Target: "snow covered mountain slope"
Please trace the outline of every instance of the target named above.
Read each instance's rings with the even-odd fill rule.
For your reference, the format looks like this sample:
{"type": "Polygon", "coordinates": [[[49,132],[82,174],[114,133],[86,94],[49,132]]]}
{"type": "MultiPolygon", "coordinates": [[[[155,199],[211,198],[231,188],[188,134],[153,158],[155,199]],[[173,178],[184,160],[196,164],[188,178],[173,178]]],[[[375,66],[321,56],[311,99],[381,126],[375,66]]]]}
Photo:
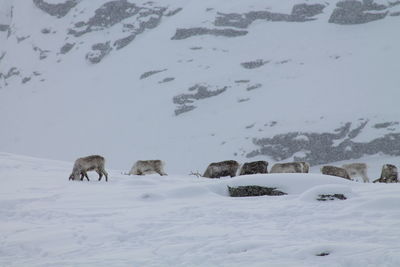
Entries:
{"type": "Polygon", "coordinates": [[[400,184],[357,183],[340,178],[313,173],[309,174],[275,174],[244,176],[226,179],[208,179],[185,175],[122,176],[119,171],[108,170],[110,174],[110,182],[96,181],[96,175],[90,172],[91,182],[68,182],[66,173],[70,172],[71,163],[38,159],[0,152],[0,266],[222,266],[336,266],[340,267],[377,266],[396,267],[400,265],[400,248],[398,243],[400,214],[398,204],[400,200],[400,184]],[[227,186],[250,185],[275,187],[289,194],[284,196],[269,196],[238,198],[229,198],[227,186]],[[343,194],[347,200],[317,201],[321,194],[343,194]]]}
{"type": "Polygon", "coordinates": [[[356,160],[368,155],[400,155],[399,91],[400,3],[382,0],[346,1],[257,1],[194,1],[172,0],[157,1],[97,0],[33,0],[26,1],[2,0],[0,5],[0,151],[5,151],[71,161],[80,156],[97,153],[104,155],[112,168],[127,169],[138,159],[164,159],[167,163],[167,172],[180,173],[204,169],[209,162],[228,159],[243,161],[265,159],[270,161],[303,160],[316,164],[345,160],[356,160]]]}

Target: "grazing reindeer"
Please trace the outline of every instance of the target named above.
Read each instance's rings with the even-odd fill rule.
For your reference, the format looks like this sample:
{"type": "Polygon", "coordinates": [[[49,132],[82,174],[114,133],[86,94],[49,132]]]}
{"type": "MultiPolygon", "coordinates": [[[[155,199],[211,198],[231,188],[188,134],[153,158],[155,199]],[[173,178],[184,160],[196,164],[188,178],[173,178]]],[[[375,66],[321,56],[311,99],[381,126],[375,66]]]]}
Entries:
{"type": "Polygon", "coordinates": [[[226,161],[210,163],[203,175],[203,177],[210,178],[218,178],[227,176],[234,177],[236,176],[236,173],[239,167],[239,163],[236,161],[232,160],[228,160],[226,161]]]}
{"type": "Polygon", "coordinates": [[[79,158],[75,161],[72,172],[69,178],[69,180],[79,180],[77,179],[83,180],[84,176],[89,182],[89,179],[87,173],[89,171],[96,171],[99,175],[99,181],[100,181],[104,173],[105,179],[107,182],[108,180],[108,174],[105,170],[104,166],[105,164],[105,159],[101,156],[97,155],[93,155],[87,157],[79,158]]]}
{"type": "Polygon", "coordinates": [[[270,173],[308,173],[309,171],[309,164],[305,162],[290,162],[288,163],[277,163],[273,165],[270,171],[270,173]]]}
{"type": "Polygon", "coordinates": [[[144,175],[153,173],[157,173],[162,176],[167,175],[164,171],[164,167],[165,163],[163,161],[159,160],[138,160],[133,166],[130,171],[128,175],[144,175]]]}
{"type": "Polygon", "coordinates": [[[244,164],[241,168],[239,176],[240,175],[244,175],[259,174],[263,174],[268,173],[267,166],[268,168],[268,162],[264,161],[256,161],[252,162],[249,162],[244,164]]]}
{"type": "Polygon", "coordinates": [[[352,180],[351,179],[346,169],[338,167],[327,165],[326,165],[321,168],[321,173],[325,175],[337,176],[338,177],[344,178],[350,180],[352,180]]]}
{"type": "Polygon", "coordinates": [[[368,183],[369,181],[369,179],[367,175],[367,165],[364,163],[353,163],[349,164],[346,164],[342,166],[348,173],[351,178],[353,179],[358,176],[361,176],[363,180],[364,183],[368,183]]]}

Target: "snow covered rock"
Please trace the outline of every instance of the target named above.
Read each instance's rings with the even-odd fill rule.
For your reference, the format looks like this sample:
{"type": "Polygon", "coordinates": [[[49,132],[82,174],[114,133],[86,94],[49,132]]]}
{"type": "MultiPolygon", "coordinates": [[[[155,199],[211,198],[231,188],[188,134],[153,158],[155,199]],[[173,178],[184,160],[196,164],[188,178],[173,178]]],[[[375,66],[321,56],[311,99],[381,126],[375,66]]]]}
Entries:
{"type": "Polygon", "coordinates": [[[317,200],[320,201],[334,200],[337,199],[341,200],[345,200],[347,199],[344,194],[321,194],[320,196],[319,194],[317,200]]]}
{"type": "Polygon", "coordinates": [[[284,195],[288,194],[281,191],[275,189],[277,188],[252,185],[248,185],[250,186],[229,187],[228,185],[229,195],[232,197],[241,197],[258,196],[262,196],[266,195],[271,196],[277,196],[284,195]]]}
{"type": "Polygon", "coordinates": [[[300,195],[300,199],[306,201],[312,201],[310,202],[316,201],[339,200],[345,200],[354,195],[353,194],[351,187],[346,185],[330,184],[325,184],[323,185],[315,186],[304,192],[300,195]]]}

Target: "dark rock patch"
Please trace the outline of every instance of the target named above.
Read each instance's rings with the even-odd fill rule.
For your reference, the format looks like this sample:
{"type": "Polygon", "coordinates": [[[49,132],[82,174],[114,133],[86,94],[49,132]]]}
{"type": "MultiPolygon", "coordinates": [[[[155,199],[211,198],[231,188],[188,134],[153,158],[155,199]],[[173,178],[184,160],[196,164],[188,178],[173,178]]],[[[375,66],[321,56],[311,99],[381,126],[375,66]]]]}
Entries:
{"type": "Polygon", "coordinates": [[[211,29],[199,27],[195,28],[191,28],[183,29],[179,28],[177,29],[175,35],[170,39],[173,40],[180,40],[189,38],[194,36],[207,35],[219,36],[230,37],[237,37],[245,35],[248,33],[247,31],[230,29],[211,29]]]}
{"type": "Polygon", "coordinates": [[[382,123],[378,123],[372,126],[375,128],[378,129],[384,128],[387,128],[391,126],[397,125],[400,123],[398,122],[386,122],[382,123]]]}
{"type": "Polygon", "coordinates": [[[376,12],[387,9],[387,6],[377,4],[370,0],[359,1],[355,0],[345,0],[337,3],[337,7],[336,8],[331,15],[329,19],[329,23],[333,23],[343,25],[350,25],[367,23],[372,21],[379,20],[385,18],[389,11],[383,12],[376,12]],[[372,12],[365,12],[367,11],[374,11],[372,12]]]}
{"type": "MultiPolygon", "coordinates": [[[[138,17],[132,22],[124,23],[122,32],[125,33],[125,37],[119,38],[113,42],[113,46],[118,50],[123,48],[132,42],[136,37],[138,35],[142,33],[147,29],[152,29],[156,27],[160,24],[162,18],[165,14],[167,8],[163,7],[141,7],[133,3],[131,3],[126,0],[116,0],[105,3],[95,11],[95,15],[87,21],[80,21],[76,23],[72,29],[69,29],[68,33],[76,37],[79,37],[90,32],[104,30],[124,21],[125,20],[134,16],[138,17]]],[[[168,13],[169,17],[175,14],[179,11],[175,10],[168,13]]]]}
{"type": "Polygon", "coordinates": [[[271,187],[265,187],[253,185],[249,185],[251,186],[246,186],[232,187],[228,186],[229,194],[232,197],[241,197],[262,196],[267,195],[270,196],[276,196],[287,195],[287,193],[280,191],[275,188],[271,187]]]}
{"type": "Polygon", "coordinates": [[[322,13],[325,6],[321,4],[308,4],[302,3],[304,4],[298,4],[293,6],[291,15],[294,20],[300,21],[304,20],[305,21],[309,18],[310,18],[322,13]]]}
{"type": "Polygon", "coordinates": [[[29,34],[28,36],[16,37],[17,41],[17,43],[19,43],[31,37],[30,36],[29,34]]]}
{"type": "Polygon", "coordinates": [[[163,70],[158,70],[148,71],[144,73],[140,76],[140,79],[144,79],[149,77],[155,74],[166,71],[168,69],[161,69],[163,70]]]}
{"type": "Polygon", "coordinates": [[[174,112],[176,116],[180,115],[180,114],[194,110],[197,107],[193,105],[182,105],[177,108],[176,108],[174,112]]]}
{"type": "Polygon", "coordinates": [[[95,44],[92,47],[92,51],[91,51],[86,55],[86,59],[90,62],[94,64],[99,63],[104,57],[110,53],[112,49],[110,45],[110,44],[109,40],[108,42],[95,44]]]}
{"type": "Polygon", "coordinates": [[[339,200],[345,200],[348,198],[343,194],[320,194],[316,200],[320,201],[324,201],[339,200]]]}
{"type": "Polygon", "coordinates": [[[35,52],[39,52],[39,59],[42,60],[46,58],[47,58],[48,54],[52,51],[48,50],[42,49],[36,46],[34,46],[33,49],[35,52]]]}
{"type": "Polygon", "coordinates": [[[330,252],[325,251],[317,254],[315,255],[317,256],[326,256],[330,255],[330,252]]]}
{"type": "Polygon", "coordinates": [[[167,17],[176,15],[178,13],[183,10],[182,8],[178,8],[176,9],[171,11],[165,14],[166,17],[167,15],[167,17]]]}
{"type": "Polygon", "coordinates": [[[291,61],[292,60],[288,59],[286,60],[282,60],[275,63],[276,64],[280,64],[278,65],[285,64],[291,61]]]}
{"type": "Polygon", "coordinates": [[[9,30],[9,25],[1,24],[0,25],[0,32],[3,32],[1,31],[5,32],[9,30]]]}
{"type": "Polygon", "coordinates": [[[52,16],[56,16],[58,18],[64,17],[70,10],[78,4],[78,0],[67,0],[66,2],[57,4],[50,4],[46,2],[43,0],[33,0],[33,2],[37,8],[41,9],[43,11],[52,16]]]}
{"type": "Polygon", "coordinates": [[[152,29],[156,27],[160,24],[163,14],[163,12],[167,9],[165,8],[159,8],[161,9],[150,10],[146,10],[146,12],[140,12],[142,18],[144,15],[148,17],[148,21],[142,21],[139,25],[139,26],[135,28],[136,27],[132,24],[126,24],[125,27],[130,29],[131,33],[131,34],[123,38],[119,39],[114,42],[114,46],[115,46],[117,50],[122,48],[126,46],[130,43],[135,39],[137,35],[142,33],[147,29],[152,29]]]}
{"type": "Polygon", "coordinates": [[[136,38],[136,34],[132,34],[127,36],[123,38],[121,38],[119,39],[114,42],[114,45],[116,48],[118,50],[123,48],[129,44],[136,38]]]}
{"type": "Polygon", "coordinates": [[[158,82],[161,83],[159,84],[164,83],[170,82],[176,79],[173,77],[168,77],[166,79],[165,77],[162,81],[158,82]]]}
{"type": "Polygon", "coordinates": [[[218,17],[215,19],[214,24],[216,26],[226,26],[244,29],[257,20],[262,20],[274,22],[284,21],[285,22],[303,22],[313,20],[315,19],[313,17],[323,12],[325,6],[320,4],[300,4],[293,6],[291,14],[287,14],[275,13],[268,11],[253,11],[246,13],[241,14],[239,13],[232,13],[226,14],[222,13],[218,13],[218,17]]]}
{"type": "Polygon", "coordinates": [[[249,80],[236,80],[235,83],[248,83],[251,81],[249,80]]]}
{"type": "Polygon", "coordinates": [[[24,77],[21,82],[23,83],[21,84],[24,84],[30,81],[31,79],[31,77],[24,77]]]}
{"type": "Polygon", "coordinates": [[[400,156],[400,133],[390,133],[365,143],[352,141],[361,133],[361,129],[366,126],[363,124],[352,131],[351,128],[352,123],[348,122],[343,126],[337,129],[332,133],[320,133],[292,132],[276,135],[272,137],[262,138],[254,138],[252,142],[260,148],[252,151],[246,155],[249,158],[261,155],[269,156],[276,161],[281,161],[293,157],[295,161],[306,161],[313,165],[318,165],[333,162],[360,158],[366,155],[372,155],[378,153],[383,153],[387,155],[400,156]],[[298,152],[305,152],[305,156],[293,156],[298,152]],[[298,138],[303,136],[307,138],[298,138]],[[335,142],[341,142],[336,145],[335,142]]]}
{"type": "Polygon", "coordinates": [[[91,32],[94,27],[97,30],[104,29],[112,26],[118,23],[127,18],[133,16],[138,13],[140,9],[136,5],[125,0],[118,0],[114,1],[111,1],[104,4],[99,8],[95,11],[95,15],[86,22],[80,22],[74,25],[78,28],[86,27],[85,29],[79,30],[70,29],[68,33],[78,37],[86,33],[91,32]]]}
{"type": "Polygon", "coordinates": [[[260,88],[261,86],[262,88],[262,84],[258,84],[260,83],[253,85],[247,87],[246,90],[249,91],[260,88]]]}
{"type": "Polygon", "coordinates": [[[49,34],[51,31],[51,29],[47,28],[43,28],[41,31],[42,34],[49,34]]]}
{"type": "Polygon", "coordinates": [[[195,101],[201,100],[215,96],[216,96],[226,91],[228,87],[226,85],[225,87],[213,90],[209,90],[209,87],[208,87],[204,85],[196,84],[188,89],[189,92],[195,92],[193,93],[186,93],[178,95],[174,97],[173,98],[173,103],[178,105],[178,107],[175,111],[175,115],[178,115],[184,112],[190,111],[194,109],[195,107],[196,106],[192,105],[195,101]]]}
{"type": "Polygon", "coordinates": [[[239,99],[238,102],[239,103],[241,103],[246,102],[250,100],[250,98],[241,98],[243,99],[239,99]]]}
{"type": "Polygon", "coordinates": [[[241,63],[241,66],[244,68],[249,69],[253,69],[258,68],[268,63],[269,63],[269,61],[265,61],[261,59],[257,59],[257,60],[246,62],[241,63]]]}
{"type": "Polygon", "coordinates": [[[63,45],[60,50],[60,54],[67,54],[75,45],[75,43],[67,43],[63,45]]]}
{"type": "Polygon", "coordinates": [[[2,61],[6,54],[6,52],[2,52],[0,56],[0,63],[2,61]]]}
{"type": "Polygon", "coordinates": [[[11,78],[12,76],[16,76],[20,75],[20,71],[15,67],[12,67],[12,69],[11,67],[7,73],[2,75],[5,80],[11,78]]]}

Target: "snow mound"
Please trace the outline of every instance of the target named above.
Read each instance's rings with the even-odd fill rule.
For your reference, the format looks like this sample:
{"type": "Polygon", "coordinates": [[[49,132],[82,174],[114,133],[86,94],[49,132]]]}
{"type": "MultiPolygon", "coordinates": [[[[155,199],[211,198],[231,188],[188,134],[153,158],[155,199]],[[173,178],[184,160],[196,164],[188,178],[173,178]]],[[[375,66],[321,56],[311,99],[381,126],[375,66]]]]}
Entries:
{"type": "Polygon", "coordinates": [[[324,185],[316,186],[308,190],[301,194],[299,198],[304,201],[315,201],[322,195],[335,195],[339,194],[343,195],[347,198],[348,198],[354,195],[352,190],[350,186],[342,185],[337,185],[327,184],[329,185],[324,185]]]}
{"type": "Polygon", "coordinates": [[[225,196],[229,196],[227,187],[234,187],[252,185],[277,188],[277,190],[282,191],[288,194],[300,194],[316,186],[330,184],[347,185],[353,183],[353,182],[337,177],[318,174],[286,174],[266,174],[248,175],[240,176],[230,179],[224,179],[217,183],[208,186],[211,190],[217,194],[225,196]]]}

